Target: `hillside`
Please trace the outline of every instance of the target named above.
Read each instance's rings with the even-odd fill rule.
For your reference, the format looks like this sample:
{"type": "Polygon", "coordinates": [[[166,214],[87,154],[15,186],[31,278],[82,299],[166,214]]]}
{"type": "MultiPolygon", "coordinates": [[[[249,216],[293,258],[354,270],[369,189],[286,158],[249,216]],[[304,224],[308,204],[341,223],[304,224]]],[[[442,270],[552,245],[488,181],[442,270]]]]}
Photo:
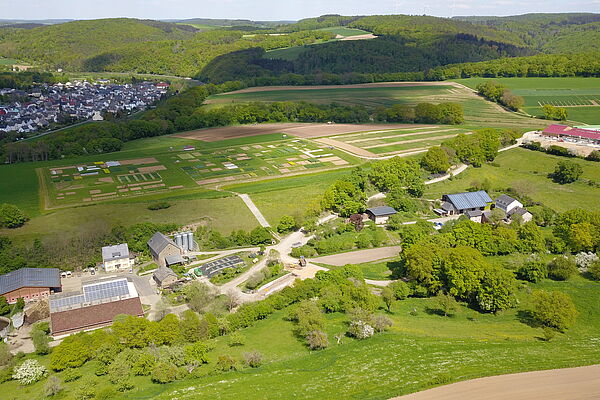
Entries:
{"type": "Polygon", "coordinates": [[[453,19],[488,26],[488,27],[515,34],[530,48],[547,53],[571,53],[589,51],[598,51],[600,44],[600,14],[582,13],[565,13],[561,14],[531,14],[503,17],[457,17],[453,19]]]}

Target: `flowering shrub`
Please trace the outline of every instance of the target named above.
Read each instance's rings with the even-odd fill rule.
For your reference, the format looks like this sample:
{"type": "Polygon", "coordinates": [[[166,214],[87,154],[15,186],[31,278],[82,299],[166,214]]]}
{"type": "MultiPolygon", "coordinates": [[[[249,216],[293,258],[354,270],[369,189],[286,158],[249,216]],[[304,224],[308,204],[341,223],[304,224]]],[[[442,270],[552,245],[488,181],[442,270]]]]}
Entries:
{"type": "Polygon", "coordinates": [[[585,253],[587,252],[579,252],[575,257],[575,261],[578,267],[579,271],[583,273],[587,272],[588,269],[590,265],[599,259],[599,258],[595,253],[591,252],[585,253]]]}
{"type": "Polygon", "coordinates": [[[361,320],[351,322],[348,332],[350,335],[358,339],[365,339],[370,337],[374,335],[374,329],[371,325],[361,320]]]}
{"type": "Polygon", "coordinates": [[[27,360],[14,370],[13,379],[17,380],[20,384],[24,385],[28,385],[34,383],[38,381],[47,374],[47,369],[43,366],[36,360],[27,360]]]}

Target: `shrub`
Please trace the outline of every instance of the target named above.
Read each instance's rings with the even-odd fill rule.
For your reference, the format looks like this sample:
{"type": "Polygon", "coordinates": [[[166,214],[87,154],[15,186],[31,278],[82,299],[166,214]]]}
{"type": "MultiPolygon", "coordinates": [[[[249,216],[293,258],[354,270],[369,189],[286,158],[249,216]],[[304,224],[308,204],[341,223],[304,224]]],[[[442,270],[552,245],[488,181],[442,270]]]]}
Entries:
{"type": "Polygon", "coordinates": [[[111,387],[105,387],[101,389],[96,393],[95,398],[97,400],[111,400],[115,398],[116,396],[116,391],[111,387]]]}
{"type": "Polygon", "coordinates": [[[36,382],[43,378],[47,373],[47,369],[36,360],[31,359],[27,360],[14,370],[13,379],[17,380],[22,385],[28,385],[36,382]]]}
{"type": "Polygon", "coordinates": [[[6,315],[10,313],[10,306],[7,300],[4,296],[0,296],[0,316],[6,315]]]}
{"type": "Polygon", "coordinates": [[[547,267],[541,260],[537,259],[532,259],[527,261],[518,269],[517,273],[517,277],[520,279],[529,281],[535,283],[547,277],[548,273],[547,267]]]}
{"type": "Polygon", "coordinates": [[[17,228],[22,226],[30,219],[27,215],[17,207],[11,204],[0,204],[0,227],[3,227],[11,229],[17,228]]]}
{"type": "Polygon", "coordinates": [[[232,357],[228,355],[223,355],[219,356],[217,361],[215,365],[215,370],[221,372],[227,372],[233,370],[237,370],[237,361],[232,357]]]}
{"type": "Polygon", "coordinates": [[[598,256],[592,252],[579,252],[575,257],[575,262],[580,272],[584,273],[587,272],[591,264],[599,260],[598,256]]]}
{"type": "Polygon", "coordinates": [[[261,353],[255,350],[254,351],[247,353],[244,354],[245,364],[252,368],[257,368],[261,366],[263,362],[263,357],[261,353]]]}
{"type": "Polygon", "coordinates": [[[600,280],[600,260],[598,260],[594,262],[588,267],[588,272],[591,278],[595,280],[600,280]]]}
{"type": "Polygon", "coordinates": [[[572,276],[578,272],[575,262],[571,259],[564,256],[554,258],[548,266],[548,275],[551,279],[561,281],[568,280],[572,276]]]}
{"type": "Polygon", "coordinates": [[[574,323],[578,313],[574,304],[570,296],[562,292],[556,291],[549,292],[540,290],[534,292],[533,297],[533,304],[532,315],[537,322],[544,327],[552,328],[561,331],[563,331],[574,323]]]}
{"type": "Polygon", "coordinates": [[[49,340],[50,340],[44,331],[36,329],[33,329],[31,335],[35,350],[35,353],[39,355],[44,355],[50,352],[49,344],[49,340]]]}
{"type": "Polygon", "coordinates": [[[396,299],[399,300],[403,300],[407,298],[411,293],[410,287],[409,286],[406,282],[402,281],[395,281],[388,286],[393,292],[396,299]]]}
{"type": "Polygon", "coordinates": [[[52,397],[58,394],[58,393],[62,391],[62,386],[60,380],[57,376],[53,375],[48,378],[48,379],[44,387],[44,392],[47,398],[48,397],[52,397]]]}
{"type": "Polygon", "coordinates": [[[349,335],[358,339],[365,339],[373,336],[374,332],[374,328],[370,325],[362,320],[352,321],[349,326],[348,333],[349,335]]]}
{"type": "Polygon", "coordinates": [[[0,341],[0,366],[4,366],[9,364],[13,358],[13,356],[11,352],[10,351],[9,346],[6,342],[2,341],[0,341]]]}
{"type": "Polygon", "coordinates": [[[150,210],[156,210],[167,209],[171,207],[171,204],[167,202],[159,202],[155,203],[148,205],[147,209],[150,210]]]}
{"type": "Polygon", "coordinates": [[[246,339],[241,333],[236,331],[232,333],[229,337],[228,344],[230,347],[239,346],[243,346],[245,343],[246,339]]]}
{"type": "Polygon", "coordinates": [[[393,325],[392,321],[388,316],[379,314],[374,317],[373,318],[373,328],[378,332],[383,332],[393,325]]]}
{"type": "Polygon", "coordinates": [[[82,375],[79,369],[73,368],[67,368],[63,373],[63,381],[66,382],[71,382],[81,378],[82,375]]]}
{"type": "Polygon", "coordinates": [[[151,380],[156,383],[163,384],[172,382],[176,380],[179,372],[177,366],[172,363],[168,362],[160,362],[155,365],[152,371],[151,376],[151,380]]]}
{"type": "Polygon", "coordinates": [[[579,179],[583,172],[583,168],[578,164],[568,160],[562,160],[564,161],[559,161],[554,171],[551,175],[552,179],[557,183],[561,184],[565,184],[574,182],[579,179]]]}
{"type": "Polygon", "coordinates": [[[327,334],[319,330],[309,332],[306,336],[308,347],[312,350],[318,350],[325,349],[329,344],[327,334]]]}

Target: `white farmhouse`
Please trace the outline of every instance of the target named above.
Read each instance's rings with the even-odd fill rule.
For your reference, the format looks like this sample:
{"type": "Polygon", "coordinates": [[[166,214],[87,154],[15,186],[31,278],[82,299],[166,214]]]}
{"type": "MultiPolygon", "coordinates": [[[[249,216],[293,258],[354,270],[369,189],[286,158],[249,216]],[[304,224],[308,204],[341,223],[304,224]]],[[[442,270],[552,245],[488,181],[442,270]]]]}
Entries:
{"type": "Polygon", "coordinates": [[[127,243],[117,245],[102,247],[103,267],[106,272],[112,272],[121,270],[125,270],[133,267],[135,259],[134,257],[130,255],[127,243]]]}

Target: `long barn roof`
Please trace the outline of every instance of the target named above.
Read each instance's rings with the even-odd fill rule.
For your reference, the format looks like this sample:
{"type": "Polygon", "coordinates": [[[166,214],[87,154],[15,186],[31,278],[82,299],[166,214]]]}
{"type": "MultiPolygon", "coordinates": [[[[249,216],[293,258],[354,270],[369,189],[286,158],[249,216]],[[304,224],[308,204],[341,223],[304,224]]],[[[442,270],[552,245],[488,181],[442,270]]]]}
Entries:
{"type": "Polygon", "coordinates": [[[579,137],[596,140],[600,140],[600,132],[595,130],[576,128],[571,127],[564,125],[557,124],[553,124],[546,128],[542,133],[549,135],[561,135],[568,136],[579,137]]]}
{"type": "Polygon", "coordinates": [[[448,201],[452,203],[456,209],[461,210],[473,208],[479,208],[487,206],[488,203],[492,202],[492,200],[486,191],[481,191],[460,193],[456,194],[451,194],[445,195],[448,201]]]}
{"type": "Polygon", "coordinates": [[[0,295],[25,287],[40,287],[57,288],[61,287],[60,276],[60,270],[57,268],[22,268],[0,276],[0,295]]]}

